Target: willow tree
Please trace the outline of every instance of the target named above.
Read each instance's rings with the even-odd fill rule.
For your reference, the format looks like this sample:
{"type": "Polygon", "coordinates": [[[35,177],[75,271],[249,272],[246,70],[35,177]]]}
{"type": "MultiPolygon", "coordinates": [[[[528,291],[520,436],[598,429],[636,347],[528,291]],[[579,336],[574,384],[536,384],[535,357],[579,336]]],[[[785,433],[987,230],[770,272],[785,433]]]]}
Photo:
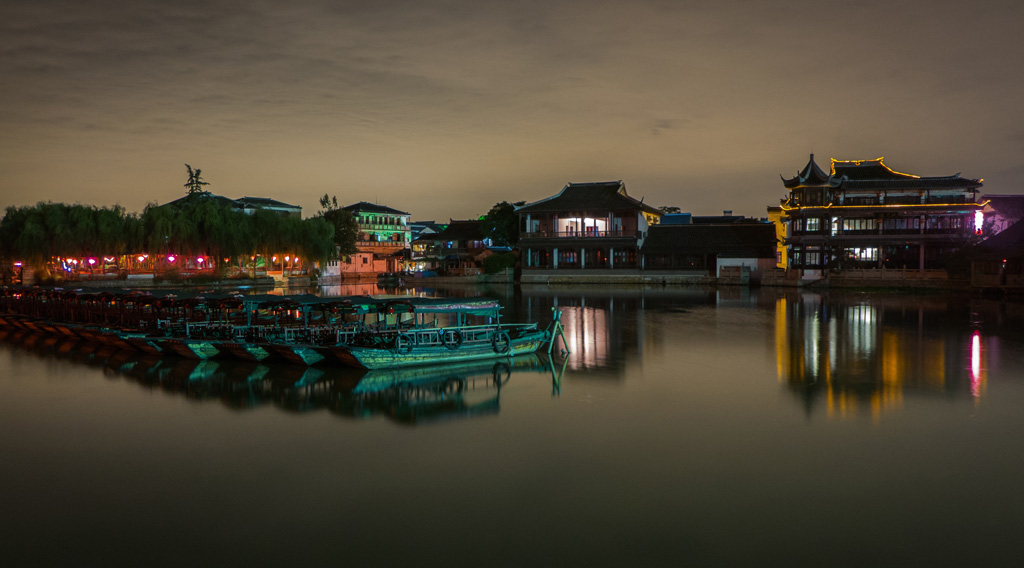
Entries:
{"type": "Polygon", "coordinates": [[[359,234],[359,228],[355,217],[348,211],[340,207],[336,196],[330,197],[325,193],[319,200],[321,210],[316,215],[334,227],[333,240],[337,250],[337,254],[343,256],[350,255],[358,251],[356,244],[359,234]]]}

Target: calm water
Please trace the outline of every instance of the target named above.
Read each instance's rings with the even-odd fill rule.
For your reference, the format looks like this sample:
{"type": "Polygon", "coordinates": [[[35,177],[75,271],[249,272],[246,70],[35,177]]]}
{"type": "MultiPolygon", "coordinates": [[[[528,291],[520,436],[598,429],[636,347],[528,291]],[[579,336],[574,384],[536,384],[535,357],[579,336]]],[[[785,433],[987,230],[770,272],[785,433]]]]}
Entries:
{"type": "MultiPolygon", "coordinates": [[[[152,358],[10,333],[0,343],[0,557],[5,565],[513,565],[811,565],[815,566],[1006,565],[1019,563],[1024,522],[1024,365],[1024,307],[961,297],[678,290],[520,290],[484,289],[505,302],[511,320],[547,320],[555,304],[561,307],[571,354],[551,367],[544,358],[446,369],[409,378],[404,388],[378,388],[399,377],[334,370],[152,358]]],[[[476,294],[476,289],[454,289],[441,293],[476,294]]]]}

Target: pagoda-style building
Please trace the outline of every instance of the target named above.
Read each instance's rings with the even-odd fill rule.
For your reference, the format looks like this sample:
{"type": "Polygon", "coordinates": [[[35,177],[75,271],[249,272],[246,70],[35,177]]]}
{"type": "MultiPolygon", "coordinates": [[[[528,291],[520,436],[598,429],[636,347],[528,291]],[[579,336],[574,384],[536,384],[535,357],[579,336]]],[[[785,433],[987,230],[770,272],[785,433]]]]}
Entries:
{"type": "Polygon", "coordinates": [[[885,165],[882,159],[845,161],[831,160],[831,173],[827,174],[816,164],[812,153],[809,162],[794,178],[781,178],[790,195],[782,201],[782,220],[786,225],[789,268],[801,270],[805,278],[821,278],[826,269],[873,268],[940,269],[945,256],[965,245],[981,228],[980,179],[961,178],[959,174],[940,177],[925,177],[897,172],[885,165]]]}

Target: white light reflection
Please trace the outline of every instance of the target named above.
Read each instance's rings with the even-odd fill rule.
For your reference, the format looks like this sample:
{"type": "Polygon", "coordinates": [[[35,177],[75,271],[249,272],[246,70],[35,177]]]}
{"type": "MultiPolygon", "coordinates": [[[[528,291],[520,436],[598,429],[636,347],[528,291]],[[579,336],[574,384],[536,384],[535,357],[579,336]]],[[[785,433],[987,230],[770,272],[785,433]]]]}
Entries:
{"type": "Polygon", "coordinates": [[[979,331],[975,331],[972,337],[971,354],[971,392],[974,397],[980,397],[981,393],[981,387],[983,378],[982,374],[981,357],[981,339],[979,331]]]}

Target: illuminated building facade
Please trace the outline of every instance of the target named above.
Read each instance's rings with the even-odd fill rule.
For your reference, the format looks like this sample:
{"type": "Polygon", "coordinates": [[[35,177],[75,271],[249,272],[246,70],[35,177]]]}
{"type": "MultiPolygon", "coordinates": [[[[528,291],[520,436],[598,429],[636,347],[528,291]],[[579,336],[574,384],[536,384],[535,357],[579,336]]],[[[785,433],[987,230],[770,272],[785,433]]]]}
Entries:
{"type": "Polygon", "coordinates": [[[658,223],[662,212],[628,195],[622,180],[610,182],[586,183],[568,183],[558,194],[517,208],[521,231],[519,245],[524,270],[619,269],[642,269],[640,250],[650,226],[658,223]]]}
{"type": "Polygon", "coordinates": [[[883,163],[883,159],[848,161],[831,160],[831,173],[827,174],[815,163],[813,153],[806,166],[792,179],[782,178],[789,195],[782,202],[782,218],[786,225],[789,268],[803,270],[805,277],[822,276],[824,270],[835,268],[885,268],[934,269],[943,268],[943,257],[968,243],[972,236],[981,231],[983,203],[979,203],[980,179],[961,178],[959,174],[941,177],[924,177],[896,172],[883,163]]]}
{"type": "Polygon", "coordinates": [[[381,255],[389,255],[408,249],[411,241],[410,214],[390,207],[366,202],[360,202],[343,208],[355,217],[359,230],[356,245],[360,252],[368,252],[381,255]]]}

